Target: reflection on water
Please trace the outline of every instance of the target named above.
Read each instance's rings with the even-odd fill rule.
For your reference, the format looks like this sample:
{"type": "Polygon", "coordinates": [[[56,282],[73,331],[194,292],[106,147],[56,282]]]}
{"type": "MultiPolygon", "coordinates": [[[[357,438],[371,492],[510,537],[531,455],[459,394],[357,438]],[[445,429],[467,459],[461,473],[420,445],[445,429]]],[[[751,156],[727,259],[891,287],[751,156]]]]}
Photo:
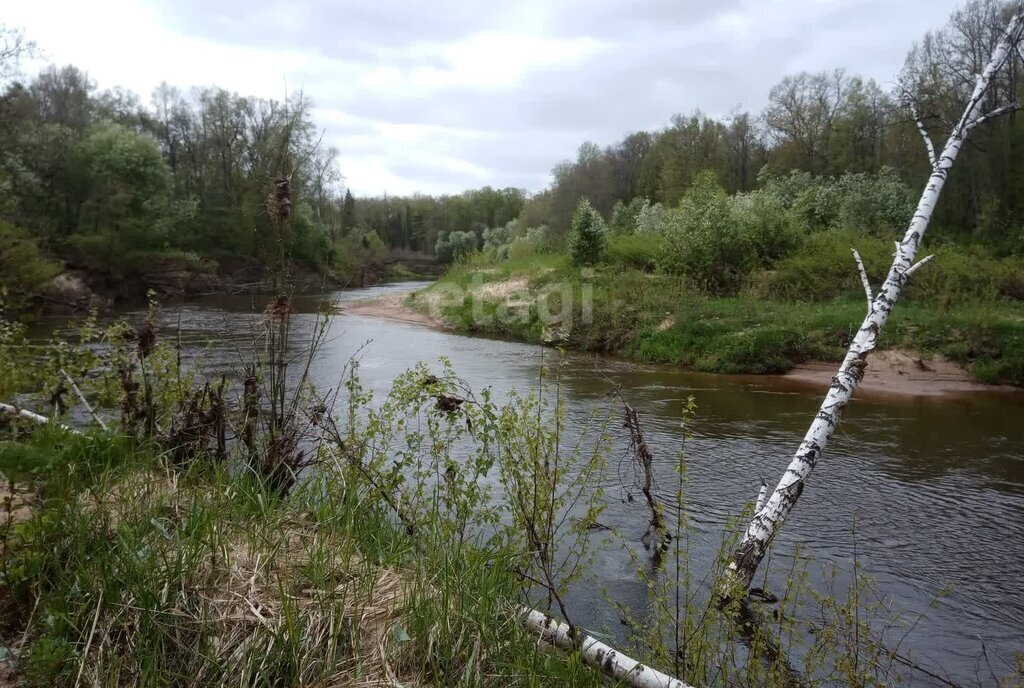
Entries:
{"type": "MultiPolygon", "coordinates": [[[[878,400],[857,398],[849,407],[836,436],[775,547],[777,559],[801,543],[807,554],[849,573],[853,569],[855,521],[858,562],[894,599],[896,608],[925,613],[932,599],[949,584],[954,592],[930,611],[903,647],[926,665],[940,665],[956,680],[975,682],[982,640],[989,652],[1008,657],[1024,648],[1024,600],[1018,587],[1024,554],[1024,395],[1001,396],[977,395],[950,399],[878,400]]],[[[819,403],[820,394],[778,378],[735,378],[684,372],[667,367],[639,365],[591,355],[568,354],[560,369],[570,422],[609,407],[610,381],[621,385],[641,414],[665,491],[674,481],[673,463],[679,441],[679,415],[684,398],[693,394],[700,408],[687,449],[688,485],[685,510],[698,528],[693,572],[709,567],[727,518],[755,497],[761,474],[772,483],[782,472],[819,403]]],[[[499,401],[512,389],[525,390],[536,384],[542,352],[536,346],[466,337],[419,326],[353,315],[333,318],[326,343],[313,365],[314,378],[322,389],[336,386],[345,362],[368,341],[361,354],[363,383],[382,399],[396,375],[419,362],[449,357],[457,373],[476,388],[490,386],[499,401]]],[[[237,368],[248,356],[264,299],[221,296],[163,310],[162,326],[181,329],[185,354],[208,372],[237,368]]],[[[618,599],[641,604],[643,592],[624,552],[611,551],[601,557],[597,572],[602,586],[618,599]]],[[[618,620],[598,594],[574,595],[573,606],[588,625],[618,628],[618,620]]],[[[648,518],[640,507],[615,501],[602,521],[639,537],[648,518]]],[[[292,331],[297,340],[309,339],[321,297],[305,297],[299,301],[292,331]]],[[[336,294],[328,298],[342,302],[411,289],[407,283],[336,294]]],[[[623,489],[613,469],[608,479],[609,495],[618,496],[623,489]]],[[[626,448],[617,445],[612,465],[626,448]]]]}

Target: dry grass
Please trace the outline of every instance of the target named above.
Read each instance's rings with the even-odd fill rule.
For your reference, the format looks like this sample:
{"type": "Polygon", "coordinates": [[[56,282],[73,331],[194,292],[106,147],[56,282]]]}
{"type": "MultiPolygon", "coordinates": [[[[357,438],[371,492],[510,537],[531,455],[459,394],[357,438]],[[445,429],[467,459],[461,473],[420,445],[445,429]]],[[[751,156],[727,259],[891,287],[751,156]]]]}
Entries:
{"type": "Polygon", "coordinates": [[[221,500],[235,498],[230,489],[219,493],[211,487],[186,487],[172,474],[150,470],[134,472],[103,489],[94,489],[80,496],[81,511],[114,539],[117,529],[136,527],[147,520],[157,525],[157,536],[146,541],[158,550],[152,558],[158,561],[188,560],[182,577],[167,575],[161,585],[126,586],[120,600],[97,599],[93,623],[81,636],[85,648],[76,682],[83,686],[102,685],[133,685],[140,681],[139,668],[122,661],[143,641],[152,643],[154,624],[164,644],[163,654],[177,654],[180,670],[198,685],[223,684],[247,676],[243,684],[273,684],[275,675],[296,677],[302,685],[343,686],[411,686],[420,683],[412,662],[405,661],[395,636],[414,586],[408,573],[372,564],[361,557],[339,534],[318,526],[306,515],[286,507],[281,517],[260,523],[260,518],[206,520],[206,516],[221,513],[221,500]],[[145,593],[159,588],[158,602],[131,595],[133,591],[145,593]]]}

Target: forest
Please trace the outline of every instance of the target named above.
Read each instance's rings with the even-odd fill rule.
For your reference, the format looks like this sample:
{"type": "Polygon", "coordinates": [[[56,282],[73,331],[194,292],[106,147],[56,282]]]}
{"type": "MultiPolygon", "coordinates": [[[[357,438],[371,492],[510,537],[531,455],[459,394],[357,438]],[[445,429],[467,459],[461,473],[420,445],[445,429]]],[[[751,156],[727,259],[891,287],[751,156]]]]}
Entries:
{"type": "MultiPolygon", "coordinates": [[[[903,225],[928,169],[917,121],[938,137],[956,115],[998,34],[1010,3],[974,0],[914,44],[892,88],[843,70],[792,74],[768,89],[764,109],[712,117],[699,111],[674,115],[663,130],[634,132],[609,145],[581,143],[576,158],[554,166],[551,187],[539,192],[486,187],[457,194],[354,198],[340,169],[337,149],[323,145],[311,96],[298,91],[279,101],[249,97],[212,87],[183,90],[163,83],[145,104],[139,95],[116,88],[100,92],[84,68],[51,66],[28,80],[18,75],[18,59],[31,53],[33,44],[10,28],[3,60],[4,89],[0,101],[0,258],[9,302],[32,293],[65,268],[80,268],[107,285],[169,265],[200,267],[209,260],[235,266],[241,257],[266,264],[269,248],[265,198],[272,178],[289,173],[297,202],[294,228],[286,250],[293,260],[346,279],[393,248],[434,255],[445,264],[473,251],[518,243],[516,251],[566,249],[572,216],[584,198],[618,237],[611,249],[628,263],[691,275],[697,284],[705,280],[693,260],[727,260],[725,284],[710,287],[735,291],[748,273],[805,252],[813,259],[830,250],[828,234],[848,232],[881,238],[903,225]],[[706,228],[723,241],[755,223],[741,256],[726,257],[711,252],[702,259],[687,254],[692,197],[708,192],[720,197],[719,219],[706,228]]],[[[934,240],[984,254],[1002,275],[1008,269],[998,261],[1024,253],[1024,123],[1012,112],[978,131],[960,161],[933,224],[934,240]]],[[[1020,60],[1017,56],[985,96],[992,103],[1016,96],[1021,86],[1020,60]]],[[[1024,288],[1018,271],[994,287],[1001,295],[1018,297],[1024,288]]]]}

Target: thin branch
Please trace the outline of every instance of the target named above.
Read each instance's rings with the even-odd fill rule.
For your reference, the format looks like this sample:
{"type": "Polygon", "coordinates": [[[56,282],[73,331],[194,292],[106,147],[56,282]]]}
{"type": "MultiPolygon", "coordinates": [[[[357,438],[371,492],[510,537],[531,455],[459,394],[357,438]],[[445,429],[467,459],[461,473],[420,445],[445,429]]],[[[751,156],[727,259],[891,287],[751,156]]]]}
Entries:
{"type": "Polygon", "coordinates": [[[1002,116],[1016,112],[1020,109],[1020,104],[1016,101],[1000,107],[999,107],[978,117],[969,127],[972,128],[984,123],[1002,116]]]}
{"type": "Polygon", "coordinates": [[[924,141],[931,166],[934,167],[937,161],[935,148],[930,136],[927,131],[924,122],[919,113],[916,106],[912,101],[908,102],[913,117],[919,131],[924,141]]]}
{"type": "Polygon", "coordinates": [[[65,380],[71,387],[80,401],[93,418],[100,426],[105,431],[109,430],[106,424],[89,403],[81,390],[70,376],[65,370],[60,369],[60,373],[65,380]]]}
{"type": "Polygon", "coordinates": [[[866,296],[869,312],[871,311],[873,302],[873,294],[869,279],[862,259],[858,251],[855,248],[851,250],[857,265],[862,283],[866,296]]]}
{"type": "Polygon", "coordinates": [[[910,277],[914,272],[934,258],[934,254],[927,256],[907,269],[905,273],[905,277],[910,277]]]}

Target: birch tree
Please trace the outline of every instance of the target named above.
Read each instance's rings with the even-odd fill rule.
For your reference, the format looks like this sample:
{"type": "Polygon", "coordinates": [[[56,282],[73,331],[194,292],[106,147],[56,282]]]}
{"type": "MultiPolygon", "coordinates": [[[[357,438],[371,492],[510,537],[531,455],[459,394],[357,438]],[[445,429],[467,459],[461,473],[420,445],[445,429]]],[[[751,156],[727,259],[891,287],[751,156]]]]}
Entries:
{"type": "Polygon", "coordinates": [[[988,121],[1019,109],[1016,102],[985,108],[986,96],[997,74],[1014,56],[1024,32],[1024,2],[1020,2],[982,72],[977,75],[974,88],[961,117],[953,128],[943,149],[938,153],[923,122],[918,122],[931,165],[931,174],[908,227],[901,241],[897,241],[892,264],[881,288],[874,295],[859,254],[852,252],[866,292],[867,313],[824,399],[796,453],[775,489],[766,499],[759,497],[755,513],[727,569],[731,594],[746,590],[775,535],[803,491],[805,482],[824,452],[855,389],[863,377],[869,354],[876,348],[879,336],[910,277],[933,257],[914,262],[949,172],[968,137],[975,128],[988,121]]]}

